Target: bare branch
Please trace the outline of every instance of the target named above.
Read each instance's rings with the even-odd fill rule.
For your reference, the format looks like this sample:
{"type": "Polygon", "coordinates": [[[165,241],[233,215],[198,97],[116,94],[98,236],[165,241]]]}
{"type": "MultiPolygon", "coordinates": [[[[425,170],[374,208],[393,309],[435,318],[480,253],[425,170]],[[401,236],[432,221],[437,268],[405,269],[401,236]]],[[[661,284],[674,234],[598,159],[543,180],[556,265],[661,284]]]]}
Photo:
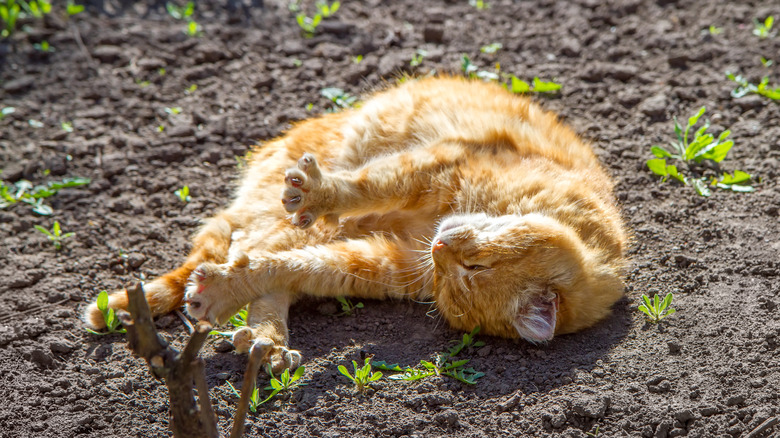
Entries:
{"type": "Polygon", "coordinates": [[[242,386],[241,395],[234,419],[233,426],[230,437],[233,438],[242,438],[245,425],[245,418],[247,414],[249,404],[249,400],[255,388],[257,375],[263,358],[263,349],[254,345],[249,352],[249,359],[242,386]]]}

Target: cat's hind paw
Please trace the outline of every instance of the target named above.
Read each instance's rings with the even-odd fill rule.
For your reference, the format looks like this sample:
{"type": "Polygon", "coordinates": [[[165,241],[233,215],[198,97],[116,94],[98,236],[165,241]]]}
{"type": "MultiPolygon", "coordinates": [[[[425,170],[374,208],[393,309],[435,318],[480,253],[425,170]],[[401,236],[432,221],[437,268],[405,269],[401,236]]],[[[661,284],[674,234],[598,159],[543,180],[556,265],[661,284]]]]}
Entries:
{"type": "Polygon", "coordinates": [[[299,367],[302,361],[302,356],[299,351],[289,349],[285,346],[276,344],[270,339],[262,336],[256,338],[252,329],[248,328],[242,328],[233,335],[233,343],[237,352],[251,352],[257,349],[261,350],[257,353],[261,358],[261,368],[267,372],[270,370],[274,375],[278,375],[286,369],[294,370],[299,367]]]}
{"type": "Polygon", "coordinates": [[[324,208],[323,202],[327,197],[323,188],[323,175],[313,154],[306,153],[297,161],[297,166],[286,170],[285,175],[285,183],[286,187],[282,195],[282,203],[286,211],[293,214],[292,220],[293,224],[301,228],[309,228],[323,212],[324,208]]]}

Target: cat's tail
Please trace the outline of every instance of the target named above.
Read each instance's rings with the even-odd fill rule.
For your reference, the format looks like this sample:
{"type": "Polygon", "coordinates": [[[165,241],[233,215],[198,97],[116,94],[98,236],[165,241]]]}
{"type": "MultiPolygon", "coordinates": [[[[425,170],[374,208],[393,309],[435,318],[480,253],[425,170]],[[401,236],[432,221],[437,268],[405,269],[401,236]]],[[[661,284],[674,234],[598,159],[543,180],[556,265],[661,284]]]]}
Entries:
{"type": "MultiPolygon", "coordinates": [[[[184,290],[191,272],[202,262],[225,263],[231,241],[232,227],[224,213],[210,220],[197,234],[193,240],[193,248],[184,264],[179,267],[144,285],[145,296],[154,317],[168,313],[181,306],[183,302],[184,290]]],[[[84,310],[83,319],[86,325],[94,329],[100,329],[106,326],[102,313],[94,301],[84,310]]],[[[128,306],[127,291],[123,289],[109,294],[108,308],[126,310],[128,306]]]]}

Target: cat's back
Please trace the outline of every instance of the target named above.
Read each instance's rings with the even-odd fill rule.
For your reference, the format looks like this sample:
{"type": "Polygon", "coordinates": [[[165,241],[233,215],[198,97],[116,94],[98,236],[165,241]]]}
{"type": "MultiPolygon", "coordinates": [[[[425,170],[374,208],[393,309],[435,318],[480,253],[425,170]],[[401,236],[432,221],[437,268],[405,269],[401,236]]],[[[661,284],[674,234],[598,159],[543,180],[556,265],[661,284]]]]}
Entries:
{"type": "Polygon", "coordinates": [[[359,165],[374,157],[400,150],[428,145],[441,140],[454,140],[471,149],[492,152],[506,152],[521,156],[541,156],[568,168],[598,167],[597,161],[590,147],[583,143],[571,129],[560,123],[554,114],[543,110],[529,99],[509,92],[497,84],[454,77],[440,77],[407,81],[399,86],[377,94],[345,120],[343,132],[347,148],[341,156],[344,165],[359,165]]]}

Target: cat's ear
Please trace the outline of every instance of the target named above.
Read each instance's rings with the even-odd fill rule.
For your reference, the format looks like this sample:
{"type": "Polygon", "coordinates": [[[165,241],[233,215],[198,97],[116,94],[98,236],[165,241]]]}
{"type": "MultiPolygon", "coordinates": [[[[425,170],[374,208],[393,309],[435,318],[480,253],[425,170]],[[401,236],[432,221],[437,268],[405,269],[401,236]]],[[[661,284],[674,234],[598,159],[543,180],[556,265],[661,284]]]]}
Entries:
{"type": "Polygon", "coordinates": [[[556,325],[559,302],[558,294],[549,292],[535,297],[528,305],[518,310],[514,320],[514,325],[521,337],[533,343],[543,342],[551,340],[553,337],[556,325]]]}

